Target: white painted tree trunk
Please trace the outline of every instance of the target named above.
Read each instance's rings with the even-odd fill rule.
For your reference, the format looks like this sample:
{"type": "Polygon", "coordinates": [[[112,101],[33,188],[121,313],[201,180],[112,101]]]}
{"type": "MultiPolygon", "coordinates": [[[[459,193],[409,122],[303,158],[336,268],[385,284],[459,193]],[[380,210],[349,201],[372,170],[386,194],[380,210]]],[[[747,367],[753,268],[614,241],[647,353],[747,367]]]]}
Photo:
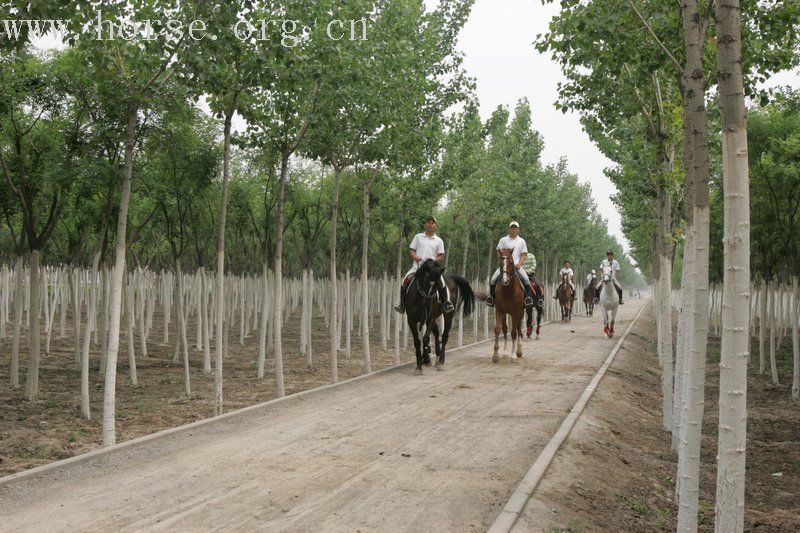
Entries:
{"type": "Polygon", "coordinates": [[[96,318],[98,275],[98,268],[100,256],[100,250],[97,250],[94,255],[92,264],[91,291],[89,315],[87,327],[84,337],[81,364],[81,410],[82,414],[87,420],[91,418],[90,407],[89,382],[89,362],[90,332],[95,326],[96,318]]]}
{"type": "MultiPolygon", "coordinates": [[[[124,298],[125,312],[127,320],[128,354],[130,373],[130,377],[132,385],[137,385],[138,381],[136,369],[135,348],[134,349],[135,341],[134,336],[136,317],[136,303],[135,299],[136,289],[136,277],[134,273],[130,273],[128,277],[129,281],[124,298]]],[[[142,321],[140,316],[139,320],[140,326],[142,321]]]]}
{"type": "Polygon", "coordinates": [[[770,283],[769,298],[769,302],[767,314],[767,321],[769,328],[769,344],[770,366],[772,380],[774,385],[779,385],[779,380],[777,371],[776,354],[776,341],[775,337],[776,333],[775,329],[775,317],[777,306],[777,301],[778,293],[775,287],[770,283]]]}
{"type": "Polygon", "coordinates": [[[796,400],[800,400],[800,336],[798,333],[798,320],[800,320],[800,289],[797,276],[793,277],[793,293],[794,297],[793,312],[789,315],[792,322],[793,367],[793,375],[792,398],[796,400]]]}
{"type": "Polygon", "coordinates": [[[659,308],[659,358],[662,364],[662,428],[667,431],[672,431],[674,377],[673,376],[672,327],[672,310],[671,293],[672,273],[671,250],[671,210],[669,193],[662,184],[659,184],[658,196],[659,242],[658,250],[659,270],[659,296],[658,300],[659,308]]]}
{"type": "Polygon", "coordinates": [[[351,355],[351,335],[353,323],[352,324],[353,316],[351,279],[351,275],[349,269],[346,272],[346,293],[345,306],[346,325],[345,329],[346,331],[346,340],[345,349],[346,359],[350,361],[351,355]]]}
{"type": "Polygon", "coordinates": [[[257,366],[257,378],[259,382],[263,382],[264,378],[264,372],[266,353],[266,349],[269,319],[269,286],[268,266],[265,259],[263,266],[262,293],[262,300],[261,304],[262,308],[261,314],[259,338],[259,352],[257,366]]]}
{"type": "Polygon", "coordinates": [[[175,264],[177,280],[177,303],[178,325],[177,339],[178,345],[182,347],[184,368],[184,392],[187,397],[191,397],[191,379],[190,375],[188,342],[186,332],[186,322],[183,297],[184,289],[182,267],[180,258],[175,258],[175,264]]]}
{"type": "Polygon", "coordinates": [[[759,374],[763,374],[766,369],[766,328],[768,327],[767,312],[769,292],[769,280],[764,280],[761,287],[760,294],[759,327],[759,374]]]}
{"type": "Polygon", "coordinates": [[[370,192],[370,182],[365,182],[363,186],[363,209],[364,221],[362,247],[361,268],[362,301],[361,306],[362,319],[361,323],[362,327],[363,357],[363,372],[367,374],[371,373],[370,341],[369,336],[369,293],[368,264],[369,233],[370,223],[370,208],[369,204],[370,192]]]}
{"type": "Polygon", "coordinates": [[[274,348],[276,384],[277,397],[285,397],[285,386],[283,368],[282,335],[283,317],[283,273],[282,269],[284,218],[285,188],[288,171],[289,157],[288,153],[282,156],[277,208],[276,235],[275,268],[275,293],[274,348]]]}
{"type": "Polygon", "coordinates": [[[104,395],[103,426],[103,442],[105,446],[116,444],[115,419],[115,394],[117,362],[119,344],[120,318],[123,278],[125,270],[126,236],[128,208],[130,203],[132,170],[135,144],[138,112],[139,103],[134,100],[130,104],[128,111],[128,121],[126,130],[125,153],[123,171],[123,184],[120,200],[117,225],[115,263],[112,275],[110,301],[110,317],[107,365],[105,374],[104,395]]]}
{"type": "Polygon", "coordinates": [[[75,357],[74,361],[76,366],[80,365],[80,349],[81,317],[82,309],[81,305],[82,301],[82,292],[80,276],[80,270],[76,267],[73,271],[72,281],[73,293],[73,319],[74,329],[73,327],[75,357]]]}
{"type": "Polygon", "coordinates": [[[28,364],[28,370],[26,382],[26,392],[25,396],[28,401],[35,402],[38,398],[38,384],[40,357],[40,326],[39,315],[41,303],[39,291],[40,291],[40,274],[39,261],[41,252],[38,250],[32,250],[30,254],[30,285],[29,342],[28,349],[29,353],[28,364]]]}
{"type": "Polygon", "coordinates": [[[747,407],[747,364],[750,345],[749,331],[750,273],[750,231],[748,153],[741,57],[741,31],[739,17],[739,0],[720,0],[716,3],[717,17],[717,53],[720,105],[723,120],[722,141],[724,208],[724,268],[719,399],[719,420],[715,528],[716,533],[738,533],[744,530],[745,463],[747,407]]]}
{"type": "Polygon", "coordinates": [[[24,281],[24,259],[21,254],[17,256],[14,274],[15,281],[14,310],[14,316],[10,375],[10,388],[19,388],[19,358],[24,296],[23,297],[24,281]]]}
{"type": "Polygon", "coordinates": [[[337,234],[341,170],[337,164],[334,168],[334,176],[331,219],[330,248],[330,307],[331,311],[330,324],[330,350],[329,354],[331,371],[331,382],[334,383],[338,382],[338,352],[340,345],[340,318],[338,313],[339,303],[338,284],[337,261],[337,234]]]}

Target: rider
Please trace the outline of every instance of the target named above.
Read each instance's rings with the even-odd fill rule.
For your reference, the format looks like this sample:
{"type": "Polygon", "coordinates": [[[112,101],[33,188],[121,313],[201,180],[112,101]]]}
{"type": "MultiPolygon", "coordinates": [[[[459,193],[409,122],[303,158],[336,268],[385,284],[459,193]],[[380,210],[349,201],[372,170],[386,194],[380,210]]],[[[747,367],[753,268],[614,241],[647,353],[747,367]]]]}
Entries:
{"type": "Polygon", "coordinates": [[[596,271],[593,269],[590,274],[587,275],[586,280],[587,285],[594,286],[596,283],[596,271]]]}
{"type": "MultiPolygon", "coordinates": [[[[623,296],[622,289],[617,279],[617,274],[621,269],[618,261],[614,259],[614,254],[612,250],[608,250],[606,259],[602,260],[600,267],[602,269],[606,267],[611,267],[612,278],[615,288],[619,296],[619,304],[623,306],[623,296]]],[[[599,299],[603,285],[602,283],[598,285],[597,296],[599,299]]]]}
{"type": "MultiPolygon", "coordinates": [[[[519,236],[519,222],[513,221],[509,223],[508,235],[500,239],[496,249],[512,249],[512,256],[517,274],[522,283],[525,294],[524,307],[531,307],[533,304],[530,281],[525,271],[522,266],[528,254],[525,240],[519,236]]],[[[495,292],[497,282],[500,276],[500,270],[498,267],[492,276],[490,283],[490,296],[484,301],[488,306],[494,306],[495,292]]]]}
{"type": "Polygon", "coordinates": [[[537,262],[534,253],[528,253],[522,265],[529,277],[531,284],[532,290],[539,300],[538,306],[543,306],[544,290],[543,286],[538,279],[536,274],[537,262]]]}
{"type": "MultiPolygon", "coordinates": [[[[399,313],[404,313],[405,309],[404,300],[407,288],[413,278],[413,274],[418,270],[420,264],[429,258],[438,262],[443,261],[445,252],[444,244],[441,238],[436,235],[437,219],[431,215],[426,218],[425,225],[425,232],[416,234],[410,244],[410,256],[413,261],[412,266],[405,276],[401,284],[400,297],[400,302],[394,309],[399,313]]],[[[454,312],[454,306],[449,300],[449,293],[443,277],[439,281],[438,296],[443,305],[444,314],[448,314],[454,312]]]]}
{"type": "MultiPolygon", "coordinates": [[[[573,292],[573,300],[575,300],[576,292],[574,281],[574,272],[571,266],[571,261],[565,261],[564,266],[559,272],[559,279],[563,281],[563,276],[566,274],[568,276],[567,281],[573,292]]],[[[561,281],[558,286],[553,297],[554,299],[558,299],[558,291],[564,283],[561,281]]]]}

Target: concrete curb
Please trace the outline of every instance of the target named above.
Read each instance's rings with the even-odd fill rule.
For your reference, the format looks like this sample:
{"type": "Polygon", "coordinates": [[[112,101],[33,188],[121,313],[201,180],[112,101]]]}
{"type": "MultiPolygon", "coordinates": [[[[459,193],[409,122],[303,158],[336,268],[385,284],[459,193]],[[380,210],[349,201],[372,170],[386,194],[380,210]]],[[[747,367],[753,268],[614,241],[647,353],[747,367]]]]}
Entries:
{"type": "MultiPolygon", "coordinates": [[[[266,408],[282,403],[296,400],[311,395],[318,394],[325,391],[410,366],[415,365],[416,361],[410,361],[349,379],[292,394],[281,398],[277,398],[201,420],[132,439],[114,445],[96,449],[79,455],[16,473],[0,478],[0,489],[13,482],[36,478],[66,467],[84,463],[101,456],[122,450],[134,447],[169,436],[185,432],[240,416],[249,412],[266,408]]],[[[448,350],[448,353],[466,349],[495,339],[491,338],[448,350]]]]}
{"type": "Polygon", "coordinates": [[[488,533],[505,533],[511,531],[523,511],[525,506],[543,477],[556,455],[561,446],[566,440],[599,383],[616,356],[627,336],[648,304],[644,303],[605,361],[588,385],[557,431],[549,441],[507,502],[488,530],[488,533]]]}

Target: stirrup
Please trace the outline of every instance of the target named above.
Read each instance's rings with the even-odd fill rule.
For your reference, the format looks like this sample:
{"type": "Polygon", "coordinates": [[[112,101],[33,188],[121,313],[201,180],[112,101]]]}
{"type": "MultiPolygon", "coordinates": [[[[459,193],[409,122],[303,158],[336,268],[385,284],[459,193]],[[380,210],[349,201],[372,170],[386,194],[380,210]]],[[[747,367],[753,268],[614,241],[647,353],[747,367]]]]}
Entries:
{"type": "Polygon", "coordinates": [[[539,298],[537,303],[537,307],[543,307],[544,305],[544,300],[541,298],[539,298]]]}
{"type": "Polygon", "coordinates": [[[531,297],[527,296],[526,295],[524,302],[524,307],[528,308],[533,306],[533,301],[531,297]]]}
{"type": "Polygon", "coordinates": [[[485,304],[490,307],[494,307],[494,297],[490,296],[487,296],[485,300],[485,304]]]}
{"type": "Polygon", "coordinates": [[[443,310],[444,314],[450,314],[454,312],[455,308],[452,303],[453,302],[447,301],[443,304],[443,310]]]}
{"type": "Polygon", "coordinates": [[[394,309],[395,311],[401,314],[403,314],[405,310],[404,304],[402,303],[401,303],[394,307],[394,309]]]}

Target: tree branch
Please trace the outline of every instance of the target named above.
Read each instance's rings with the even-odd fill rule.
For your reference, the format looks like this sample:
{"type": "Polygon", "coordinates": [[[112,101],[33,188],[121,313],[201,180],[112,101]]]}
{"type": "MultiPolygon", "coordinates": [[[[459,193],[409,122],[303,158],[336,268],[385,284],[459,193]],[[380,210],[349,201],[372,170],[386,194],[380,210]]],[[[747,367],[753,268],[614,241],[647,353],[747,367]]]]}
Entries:
{"type": "Polygon", "coordinates": [[[655,33],[652,28],[639,11],[633,2],[633,0],[628,0],[629,4],[645,27],[655,40],[658,45],[665,53],[680,73],[683,69],[682,66],[655,33]]]}

